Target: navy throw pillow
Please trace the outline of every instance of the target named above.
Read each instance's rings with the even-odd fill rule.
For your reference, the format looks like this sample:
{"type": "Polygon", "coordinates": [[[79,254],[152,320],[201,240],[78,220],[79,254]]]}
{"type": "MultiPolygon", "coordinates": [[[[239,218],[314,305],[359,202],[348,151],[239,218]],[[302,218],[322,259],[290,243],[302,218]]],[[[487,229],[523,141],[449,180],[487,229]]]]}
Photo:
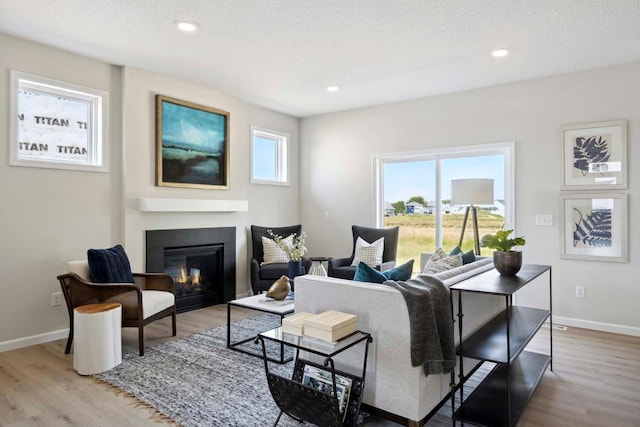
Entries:
{"type": "Polygon", "coordinates": [[[467,251],[469,252],[463,253],[463,252],[459,246],[456,246],[449,254],[449,256],[457,255],[458,253],[462,253],[462,259],[463,265],[465,265],[476,261],[476,257],[474,251],[472,250],[467,251]]]}
{"type": "Polygon", "coordinates": [[[124,249],[120,244],[107,249],[88,249],[87,254],[91,278],[92,282],[99,283],[133,283],[134,280],[129,261],[124,249]]]}
{"type": "Polygon", "coordinates": [[[412,273],[414,260],[411,260],[402,265],[386,271],[385,272],[381,272],[361,261],[357,266],[353,281],[377,283],[381,284],[388,280],[401,281],[410,280],[412,273]]]}

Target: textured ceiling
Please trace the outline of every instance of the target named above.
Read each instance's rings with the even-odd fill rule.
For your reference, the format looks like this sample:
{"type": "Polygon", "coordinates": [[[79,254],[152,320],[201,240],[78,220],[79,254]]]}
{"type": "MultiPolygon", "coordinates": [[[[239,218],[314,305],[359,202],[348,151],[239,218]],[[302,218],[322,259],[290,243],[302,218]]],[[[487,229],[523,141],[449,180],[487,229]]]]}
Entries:
{"type": "Polygon", "coordinates": [[[189,80],[212,87],[251,103],[300,117],[446,93],[640,60],[640,0],[412,0],[179,0],[0,0],[0,32],[39,42],[119,65],[127,65],[189,80]],[[190,35],[177,31],[174,25],[175,20],[190,20],[199,23],[200,30],[190,35]],[[511,55],[498,59],[491,57],[490,51],[498,46],[510,49],[511,55]],[[329,93],[324,89],[332,83],[341,87],[338,93],[329,93]]]}

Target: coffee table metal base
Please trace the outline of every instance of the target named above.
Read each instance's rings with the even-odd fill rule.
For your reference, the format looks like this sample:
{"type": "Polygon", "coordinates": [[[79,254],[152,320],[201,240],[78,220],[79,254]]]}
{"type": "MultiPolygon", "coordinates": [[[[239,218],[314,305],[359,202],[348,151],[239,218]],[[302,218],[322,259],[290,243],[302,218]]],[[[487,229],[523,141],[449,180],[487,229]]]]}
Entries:
{"type": "MultiPolygon", "coordinates": [[[[238,341],[232,342],[231,335],[231,307],[234,306],[280,316],[280,324],[282,324],[282,320],[285,316],[294,312],[294,307],[293,303],[283,306],[270,306],[264,303],[258,301],[266,297],[263,295],[256,295],[227,302],[227,348],[250,355],[262,358],[264,354],[259,350],[253,352],[240,346],[248,342],[253,342],[261,331],[256,332],[256,335],[238,341]]],[[[284,350],[284,344],[280,343],[279,358],[266,357],[268,361],[281,364],[287,363],[293,360],[293,355],[285,359],[284,350]]]]}

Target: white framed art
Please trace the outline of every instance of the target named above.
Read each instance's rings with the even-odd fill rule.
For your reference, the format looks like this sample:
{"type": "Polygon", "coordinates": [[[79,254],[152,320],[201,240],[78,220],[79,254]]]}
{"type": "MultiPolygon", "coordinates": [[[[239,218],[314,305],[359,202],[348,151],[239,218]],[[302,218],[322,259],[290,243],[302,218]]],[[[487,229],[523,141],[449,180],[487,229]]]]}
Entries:
{"type": "Polygon", "coordinates": [[[13,166],[21,166],[106,172],[108,168],[107,129],[108,92],[18,71],[10,70],[10,116],[9,163],[13,166]]]}
{"type": "Polygon", "coordinates": [[[561,195],[561,211],[563,215],[561,245],[561,257],[568,259],[617,262],[628,262],[628,235],[627,194],[607,192],[605,193],[587,193],[565,194],[561,195]]]}
{"type": "Polygon", "coordinates": [[[586,190],[627,189],[627,124],[626,120],[619,120],[566,126],[561,128],[560,137],[562,145],[562,162],[563,160],[561,190],[586,190]]]}

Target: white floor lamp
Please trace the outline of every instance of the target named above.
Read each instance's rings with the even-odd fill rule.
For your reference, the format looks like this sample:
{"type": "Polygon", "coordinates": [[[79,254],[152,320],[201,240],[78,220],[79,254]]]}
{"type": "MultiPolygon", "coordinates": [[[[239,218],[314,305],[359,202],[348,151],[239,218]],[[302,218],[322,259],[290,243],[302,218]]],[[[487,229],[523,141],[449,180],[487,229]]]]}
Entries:
{"type": "Polygon", "coordinates": [[[470,210],[472,215],[474,238],[474,247],[476,255],[480,255],[480,240],[478,228],[477,213],[476,205],[492,205],[494,202],[494,196],[493,191],[494,183],[494,179],[476,179],[462,179],[452,180],[451,195],[451,205],[466,205],[466,207],[458,246],[461,248],[470,210]]]}

